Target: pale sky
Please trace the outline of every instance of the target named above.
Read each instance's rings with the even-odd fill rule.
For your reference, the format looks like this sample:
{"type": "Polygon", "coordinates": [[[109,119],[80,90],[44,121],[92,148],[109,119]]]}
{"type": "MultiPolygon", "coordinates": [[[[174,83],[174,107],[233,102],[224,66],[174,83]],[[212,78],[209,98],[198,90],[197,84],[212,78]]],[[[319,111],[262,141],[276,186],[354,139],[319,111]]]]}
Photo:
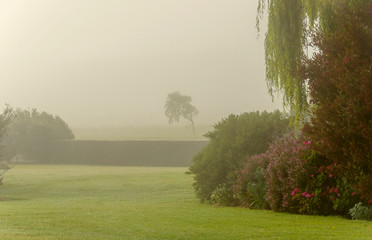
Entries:
{"type": "Polygon", "coordinates": [[[255,24],[257,0],[0,0],[0,105],[8,103],[14,107],[34,108],[61,116],[71,127],[89,127],[135,125],[168,124],[164,112],[164,104],[168,93],[178,91],[193,98],[193,103],[199,110],[199,115],[195,117],[195,123],[212,124],[231,113],[239,114],[243,112],[282,109],[281,100],[276,98],[274,104],[266,89],[263,38],[257,39],[255,24]]]}

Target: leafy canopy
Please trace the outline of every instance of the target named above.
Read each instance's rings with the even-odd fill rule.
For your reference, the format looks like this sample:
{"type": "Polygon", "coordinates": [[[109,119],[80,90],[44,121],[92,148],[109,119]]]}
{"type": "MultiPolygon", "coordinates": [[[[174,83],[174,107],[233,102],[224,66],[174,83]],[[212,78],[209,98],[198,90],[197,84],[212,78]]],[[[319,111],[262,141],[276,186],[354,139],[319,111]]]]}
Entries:
{"type": "Polygon", "coordinates": [[[192,124],[192,129],[194,136],[195,134],[195,130],[193,116],[197,115],[198,111],[196,107],[191,104],[192,99],[190,96],[182,95],[178,92],[174,92],[169,94],[168,95],[165,106],[165,114],[168,118],[170,125],[174,122],[179,122],[181,116],[187,120],[192,124]]]}
{"type": "Polygon", "coordinates": [[[165,115],[168,117],[170,125],[174,122],[179,122],[181,116],[186,119],[186,120],[193,121],[193,116],[197,115],[198,111],[196,107],[191,104],[192,99],[190,96],[182,95],[178,92],[174,92],[169,94],[168,95],[165,106],[165,115]]]}
{"type": "Polygon", "coordinates": [[[366,199],[372,199],[372,87],[372,1],[367,4],[363,3],[356,7],[343,4],[339,5],[333,19],[337,23],[329,33],[320,31],[314,35],[313,43],[319,50],[310,60],[304,61],[301,70],[304,79],[308,80],[310,88],[311,100],[315,105],[311,122],[305,125],[305,130],[315,138],[322,141],[321,145],[317,146],[317,151],[335,163],[339,171],[356,185],[360,185],[361,192],[366,199]]]}
{"type": "Polygon", "coordinates": [[[63,140],[74,139],[74,135],[65,121],[58,116],[54,116],[51,114],[44,112],[40,112],[36,109],[26,110],[17,109],[15,113],[15,117],[9,126],[9,134],[4,139],[4,143],[6,146],[4,154],[9,159],[18,154],[22,154],[27,158],[31,160],[38,160],[32,158],[39,155],[38,153],[43,152],[50,151],[54,142],[58,140],[63,140]]]}
{"type": "Polygon", "coordinates": [[[270,113],[265,111],[261,113],[257,112],[244,113],[240,115],[236,115],[232,114],[215,125],[213,130],[204,135],[210,139],[208,145],[201,150],[193,159],[193,164],[189,169],[189,173],[194,175],[194,187],[198,198],[202,200],[210,200],[213,191],[221,184],[228,184],[232,192],[231,183],[235,177],[235,171],[239,169],[247,156],[265,152],[272,140],[286,132],[288,127],[288,119],[285,115],[278,111],[270,113]]]}
{"type": "Polygon", "coordinates": [[[309,109],[308,94],[308,87],[306,81],[297,75],[297,68],[303,57],[311,57],[308,52],[315,49],[309,49],[309,40],[314,30],[320,30],[324,32],[330,32],[337,24],[333,17],[338,5],[342,3],[351,6],[370,1],[371,0],[271,0],[258,0],[258,5],[257,20],[256,24],[258,32],[260,32],[260,22],[264,16],[268,16],[267,27],[267,31],[265,37],[265,52],[266,74],[266,81],[269,91],[272,96],[274,92],[282,93],[284,106],[288,107],[296,116],[296,122],[302,119],[303,115],[309,109]]]}

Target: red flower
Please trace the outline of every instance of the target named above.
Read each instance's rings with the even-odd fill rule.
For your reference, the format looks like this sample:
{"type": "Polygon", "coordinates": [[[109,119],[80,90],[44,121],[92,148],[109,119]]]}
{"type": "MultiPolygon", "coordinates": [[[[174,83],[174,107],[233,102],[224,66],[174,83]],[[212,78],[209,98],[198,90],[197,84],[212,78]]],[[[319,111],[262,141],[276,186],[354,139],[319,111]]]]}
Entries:
{"type": "Polygon", "coordinates": [[[338,188],[335,188],[334,191],[336,193],[338,193],[338,188]]]}
{"type": "Polygon", "coordinates": [[[354,192],[353,191],[352,196],[355,196],[357,194],[354,192]]]}
{"type": "Polygon", "coordinates": [[[330,173],[329,178],[332,178],[334,176],[331,174],[330,173]]]}

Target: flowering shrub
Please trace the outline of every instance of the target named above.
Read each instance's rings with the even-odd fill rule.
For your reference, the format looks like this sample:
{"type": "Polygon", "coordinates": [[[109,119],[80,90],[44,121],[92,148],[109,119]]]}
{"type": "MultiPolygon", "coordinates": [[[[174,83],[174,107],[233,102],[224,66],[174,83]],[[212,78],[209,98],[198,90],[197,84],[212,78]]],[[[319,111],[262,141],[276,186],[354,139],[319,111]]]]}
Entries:
{"type": "Polygon", "coordinates": [[[301,136],[297,137],[292,133],[279,139],[272,144],[266,153],[266,155],[269,160],[266,175],[267,195],[268,195],[267,199],[271,209],[278,211],[299,212],[301,207],[300,203],[310,200],[314,197],[314,193],[307,190],[307,184],[314,170],[306,159],[311,153],[310,145],[312,144],[310,139],[301,136]]]}
{"type": "Polygon", "coordinates": [[[245,165],[244,163],[242,169],[236,172],[237,176],[235,185],[233,187],[235,199],[236,197],[239,201],[239,204],[245,207],[261,209],[268,208],[268,204],[266,200],[267,196],[267,190],[266,185],[265,174],[268,163],[268,159],[265,154],[259,154],[247,158],[245,165]]]}
{"type": "Polygon", "coordinates": [[[338,163],[334,163],[314,150],[314,144],[310,139],[303,136],[295,137],[293,133],[278,140],[272,144],[266,154],[269,160],[269,164],[267,168],[266,177],[268,200],[271,209],[278,211],[284,211],[296,213],[328,215],[329,214],[339,214],[344,215],[360,198],[360,191],[353,186],[348,178],[343,175],[342,169],[338,163]]]}

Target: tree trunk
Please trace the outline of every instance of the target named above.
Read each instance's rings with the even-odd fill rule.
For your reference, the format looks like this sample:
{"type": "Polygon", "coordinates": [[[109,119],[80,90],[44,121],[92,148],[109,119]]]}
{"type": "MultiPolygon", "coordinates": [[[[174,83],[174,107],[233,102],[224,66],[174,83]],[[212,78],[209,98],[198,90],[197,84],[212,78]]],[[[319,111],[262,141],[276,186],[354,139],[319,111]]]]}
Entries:
{"type": "Polygon", "coordinates": [[[194,135],[195,137],[195,133],[194,122],[192,118],[192,116],[190,120],[192,124],[193,137],[194,135]]]}

